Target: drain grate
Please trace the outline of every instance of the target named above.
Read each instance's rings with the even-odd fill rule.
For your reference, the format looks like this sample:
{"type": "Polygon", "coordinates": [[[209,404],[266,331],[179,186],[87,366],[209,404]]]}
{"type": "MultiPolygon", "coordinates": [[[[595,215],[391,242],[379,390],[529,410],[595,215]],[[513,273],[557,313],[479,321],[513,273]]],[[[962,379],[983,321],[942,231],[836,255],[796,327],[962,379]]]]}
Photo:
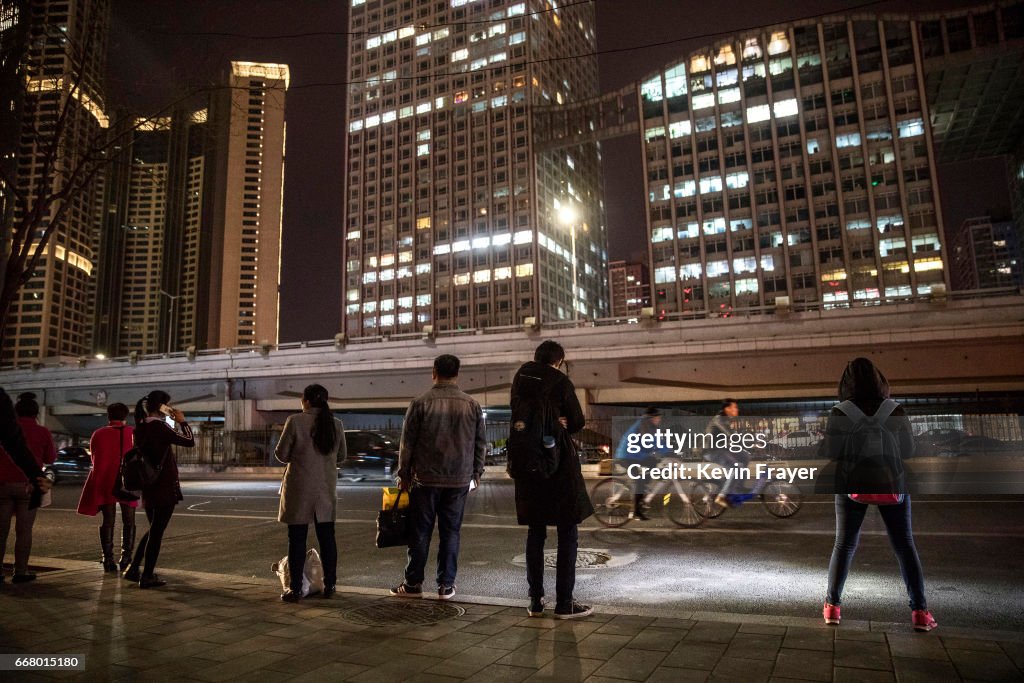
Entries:
{"type": "MultiPolygon", "coordinates": [[[[576,568],[582,568],[606,566],[611,560],[611,555],[598,551],[582,549],[577,551],[576,568]]],[[[557,564],[557,551],[553,550],[545,552],[544,559],[544,564],[546,568],[556,568],[557,564]]]]}
{"type": "Polygon", "coordinates": [[[465,615],[465,609],[459,606],[441,602],[429,600],[425,601],[412,601],[390,602],[383,604],[374,604],[348,610],[341,615],[345,620],[358,625],[381,626],[400,624],[427,625],[465,615]]]}

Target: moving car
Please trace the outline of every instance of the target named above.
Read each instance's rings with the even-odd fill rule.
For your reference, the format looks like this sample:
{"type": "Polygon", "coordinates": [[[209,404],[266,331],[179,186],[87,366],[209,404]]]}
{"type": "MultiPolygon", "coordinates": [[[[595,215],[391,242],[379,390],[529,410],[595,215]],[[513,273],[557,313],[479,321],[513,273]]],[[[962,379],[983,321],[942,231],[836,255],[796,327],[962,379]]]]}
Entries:
{"type": "Polygon", "coordinates": [[[399,445],[384,433],[362,430],[346,430],[345,435],[347,454],[347,459],[338,463],[339,469],[356,472],[369,472],[385,474],[392,474],[397,470],[399,445]]]}
{"type": "Polygon", "coordinates": [[[44,467],[45,471],[52,473],[55,484],[67,480],[84,480],[92,469],[91,452],[86,448],[78,446],[68,446],[57,451],[55,463],[44,467]]]}

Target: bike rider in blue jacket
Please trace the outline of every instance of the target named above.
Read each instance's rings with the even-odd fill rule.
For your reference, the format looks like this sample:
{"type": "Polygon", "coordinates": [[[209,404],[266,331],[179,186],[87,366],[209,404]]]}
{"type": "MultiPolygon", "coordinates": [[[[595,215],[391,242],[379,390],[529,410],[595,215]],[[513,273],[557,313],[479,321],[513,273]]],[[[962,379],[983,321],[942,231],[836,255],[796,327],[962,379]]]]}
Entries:
{"type": "MultiPolygon", "coordinates": [[[[629,442],[629,437],[634,434],[654,434],[658,429],[661,423],[662,415],[659,409],[653,406],[647,408],[641,417],[630,426],[623,435],[615,451],[614,458],[626,467],[632,464],[638,464],[643,467],[653,467],[657,465],[660,458],[673,453],[672,449],[655,447],[648,449],[644,449],[637,453],[628,452],[629,442]]],[[[636,486],[634,500],[634,518],[641,520],[649,520],[644,511],[645,501],[646,477],[635,480],[636,486]]]]}

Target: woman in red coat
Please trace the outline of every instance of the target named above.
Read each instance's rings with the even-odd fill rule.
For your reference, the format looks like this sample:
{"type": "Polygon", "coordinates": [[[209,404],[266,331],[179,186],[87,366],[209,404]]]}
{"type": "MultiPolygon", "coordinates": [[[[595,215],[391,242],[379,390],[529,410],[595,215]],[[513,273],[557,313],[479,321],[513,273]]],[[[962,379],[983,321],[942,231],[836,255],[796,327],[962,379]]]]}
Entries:
{"type": "MultiPolygon", "coordinates": [[[[0,450],[0,567],[5,553],[12,517],[15,521],[14,572],[12,583],[25,583],[35,579],[36,575],[28,571],[28,563],[32,542],[32,531],[37,511],[32,504],[32,486],[25,474],[4,451],[0,450]]],[[[39,406],[33,393],[27,392],[20,394],[14,408],[25,443],[39,468],[55,462],[56,452],[51,433],[37,421],[39,406]]],[[[0,570],[0,584],[4,581],[0,570]]]]}
{"type": "Polygon", "coordinates": [[[96,430],[91,437],[90,448],[93,466],[85,483],[77,510],[80,515],[94,516],[102,512],[102,523],[99,530],[104,572],[122,572],[130,564],[135,541],[135,509],[138,502],[116,499],[113,492],[123,456],[133,445],[133,428],[125,424],[130,409],[123,403],[113,403],[107,409],[109,424],[96,430]],[[116,563],[113,558],[115,517],[117,504],[120,504],[122,521],[122,540],[120,560],[116,563]]]}

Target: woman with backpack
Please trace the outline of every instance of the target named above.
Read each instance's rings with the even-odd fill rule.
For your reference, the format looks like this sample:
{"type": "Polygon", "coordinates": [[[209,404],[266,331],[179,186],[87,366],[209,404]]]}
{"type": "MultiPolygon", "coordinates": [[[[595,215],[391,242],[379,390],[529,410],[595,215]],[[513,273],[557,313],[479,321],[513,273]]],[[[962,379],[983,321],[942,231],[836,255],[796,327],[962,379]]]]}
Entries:
{"type": "Polygon", "coordinates": [[[288,525],[288,560],[290,587],[281,596],[282,601],[294,603],[302,599],[302,584],[309,524],[313,524],[320,550],[324,573],[323,598],[330,598],[335,592],[337,569],[337,549],[335,535],[337,471],[338,462],[346,457],[343,422],[333,417],[328,402],[328,391],[318,383],[305,387],[301,401],[302,412],[288,418],[275,451],[275,458],[287,465],[282,482],[278,521],[288,525]]]}
{"type": "Polygon", "coordinates": [[[114,573],[125,570],[131,562],[135,539],[135,511],[138,501],[116,497],[115,487],[119,489],[119,474],[123,456],[133,445],[133,428],[125,423],[130,410],[124,403],[112,403],[107,408],[109,424],[99,428],[91,435],[90,450],[93,466],[84,485],[77,509],[78,514],[95,517],[98,513],[102,513],[102,522],[99,528],[103,568],[105,572],[114,573]],[[114,560],[114,526],[117,506],[121,508],[122,528],[122,542],[119,562],[114,560]]]}
{"type": "Polygon", "coordinates": [[[841,595],[859,540],[860,530],[866,514],[872,503],[877,506],[898,561],[909,598],[913,628],[918,631],[930,631],[938,625],[927,607],[924,591],[923,571],[912,533],[910,496],[906,493],[903,478],[902,460],[913,455],[914,446],[911,426],[904,409],[889,398],[889,385],[883,374],[867,358],[857,358],[847,364],[839,384],[839,404],[832,410],[823,446],[835,472],[836,537],[829,566],[827,591],[823,611],[825,624],[840,624],[841,595]],[[870,453],[862,453],[864,444],[871,442],[870,453]],[[863,458],[873,458],[875,462],[862,463],[863,458]],[[879,417],[877,425],[870,418],[879,417]]]}
{"type": "Polygon", "coordinates": [[[130,564],[122,575],[126,580],[137,582],[142,590],[166,585],[154,572],[163,537],[177,503],[183,499],[179,480],[177,463],[172,446],[191,448],[195,445],[193,434],[182,412],[170,406],[170,396],[164,391],[154,390],[138,401],[135,410],[134,444],[148,463],[156,472],[155,480],[142,488],[143,503],[150,528],[140,541],[130,564]],[[172,418],[178,429],[172,428],[166,421],[167,416],[172,418]]]}

